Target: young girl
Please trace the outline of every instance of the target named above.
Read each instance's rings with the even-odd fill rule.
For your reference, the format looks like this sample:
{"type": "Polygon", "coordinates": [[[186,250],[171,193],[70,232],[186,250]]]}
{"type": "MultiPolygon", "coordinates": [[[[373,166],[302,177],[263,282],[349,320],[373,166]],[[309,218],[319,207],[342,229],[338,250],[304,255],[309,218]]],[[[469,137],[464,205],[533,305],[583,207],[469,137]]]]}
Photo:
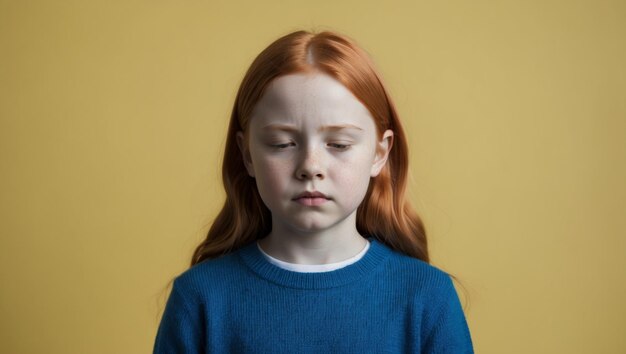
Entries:
{"type": "Polygon", "coordinates": [[[154,353],[473,353],[469,329],[450,275],[429,264],[425,231],[422,222],[405,199],[408,158],[407,141],[394,106],[367,54],[348,38],[333,32],[311,33],[299,30],[276,40],[255,59],[240,85],[230,120],[223,165],[223,180],[227,197],[205,240],[196,249],[189,269],[175,279],[156,337],[154,353]]]}

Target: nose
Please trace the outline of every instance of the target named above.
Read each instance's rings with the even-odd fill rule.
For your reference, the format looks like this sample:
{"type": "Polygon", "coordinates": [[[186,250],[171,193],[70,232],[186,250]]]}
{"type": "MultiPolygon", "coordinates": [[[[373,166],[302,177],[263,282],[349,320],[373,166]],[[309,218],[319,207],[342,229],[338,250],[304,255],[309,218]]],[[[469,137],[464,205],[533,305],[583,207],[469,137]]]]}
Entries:
{"type": "Polygon", "coordinates": [[[322,165],[322,159],[320,153],[315,151],[311,147],[302,152],[301,157],[296,170],[296,177],[299,179],[324,179],[325,175],[322,165]]]}

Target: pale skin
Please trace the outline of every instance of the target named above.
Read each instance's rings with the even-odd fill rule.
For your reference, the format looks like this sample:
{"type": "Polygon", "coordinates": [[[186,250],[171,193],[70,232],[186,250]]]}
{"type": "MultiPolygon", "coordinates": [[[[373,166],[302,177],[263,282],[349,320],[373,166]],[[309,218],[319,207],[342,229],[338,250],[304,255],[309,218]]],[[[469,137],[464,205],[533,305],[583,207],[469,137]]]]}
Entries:
{"type": "Polygon", "coordinates": [[[371,178],[378,175],[387,161],[393,142],[393,132],[387,129],[379,140],[374,121],[369,111],[345,86],[327,74],[316,72],[307,74],[292,74],[279,77],[269,85],[264,95],[254,108],[248,128],[248,142],[242,131],[237,133],[237,140],[248,174],[255,179],[261,198],[272,214],[272,230],[268,236],[259,241],[261,248],[272,257],[291,263],[304,264],[321,264],[336,263],[354,256],[364,249],[367,241],[356,229],[356,211],[365,196],[371,178]],[[322,205],[305,205],[296,199],[299,194],[306,191],[319,191],[327,196],[322,205]]]}

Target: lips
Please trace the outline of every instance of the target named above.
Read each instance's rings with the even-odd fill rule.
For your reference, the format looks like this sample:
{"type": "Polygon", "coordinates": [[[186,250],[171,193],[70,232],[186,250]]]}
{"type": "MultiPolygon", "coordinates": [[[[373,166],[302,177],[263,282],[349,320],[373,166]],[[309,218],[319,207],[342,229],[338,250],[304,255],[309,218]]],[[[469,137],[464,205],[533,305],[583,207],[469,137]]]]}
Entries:
{"type": "Polygon", "coordinates": [[[329,198],[321,192],[315,191],[308,191],[299,194],[294,200],[297,203],[303,206],[308,207],[316,207],[321,206],[328,202],[329,198]]]}
{"type": "Polygon", "coordinates": [[[303,198],[316,198],[331,199],[324,194],[318,191],[308,191],[301,193],[293,199],[296,200],[303,198]]]}

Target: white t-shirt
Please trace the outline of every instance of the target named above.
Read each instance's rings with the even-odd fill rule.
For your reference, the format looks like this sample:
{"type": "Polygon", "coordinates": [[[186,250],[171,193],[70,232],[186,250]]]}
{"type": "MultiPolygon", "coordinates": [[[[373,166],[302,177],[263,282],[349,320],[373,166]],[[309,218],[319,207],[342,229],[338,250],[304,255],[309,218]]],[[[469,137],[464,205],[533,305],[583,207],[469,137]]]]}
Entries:
{"type": "Polygon", "coordinates": [[[334,263],[314,265],[289,263],[275,258],[269,255],[262,249],[257,240],[257,246],[265,258],[271,263],[279,267],[290,271],[306,273],[321,272],[326,272],[345,267],[356,262],[362,258],[370,247],[370,242],[368,239],[366,246],[356,255],[348,259],[334,263]]]}

